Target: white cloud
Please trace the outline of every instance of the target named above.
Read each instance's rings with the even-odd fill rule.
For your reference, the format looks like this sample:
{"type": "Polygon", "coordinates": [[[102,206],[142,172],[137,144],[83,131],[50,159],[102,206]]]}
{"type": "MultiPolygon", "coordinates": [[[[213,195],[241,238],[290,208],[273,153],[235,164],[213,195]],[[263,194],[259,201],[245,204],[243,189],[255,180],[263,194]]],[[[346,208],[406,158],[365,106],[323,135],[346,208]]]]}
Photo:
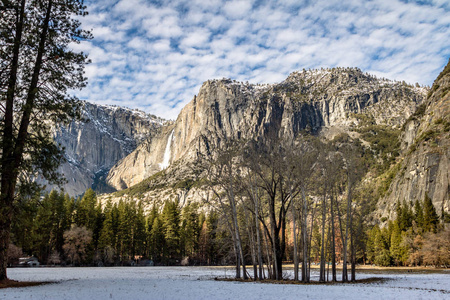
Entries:
{"type": "MultiPolygon", "coordinates": [[[[169,52],[171,48],[170,47],[170,41],[166,39],[165,40],[161,40],[155,41],[155,42],[151,44],[152,48],[157,52],[160,52],[165,53],[169,52]]],[[[147,42],[147,46],[149,45],[147,42]]]]}
{"type": "Polygon", "coordinates": [[[148,37],[155,37],[172,38],[182,36],[183,30],[178,24],[179,20],[177,16],[169,15],[161,18],[157,17],[151,18],[147,18],[143,21],[142,26],[147,32],[148,37]]]}
{"type": "Polygon", "coordinates": [[[269,0],[265,1],[187,0],[163,1],[159,4],[146,0],[97,1],[89,0],[87,5],[91,15],[80,19],[87,29],[92,28],[95,37],[92,41],[71,45],[74,50],[87,52],[92,62],[85,70],[90,82],[87,88],[77,93],[81,98],[98,103],[123,105],[132,108],[139,108],[162,117],[175,119],[179,111],[196,94],[203,81],[213,78],[230,77],[234,79],[256,83],[277,82],[284,80],[289,73],[297,69],[342,66],[354,66],[381,76],[414,83],[431,84],[450,56],[450,6],[447,1],[435,0],[426,5],[396,0],[358,1],[344,1],[339,0],[317,1],[269,0]]]}
{"type": "Polygon", "coordinates": [[[148,44],[149,43],[139,37],[135,37],[131,39],[127,44],[128,47],[136,49],[143,49],[147,48],[148,44]]]}
{"type": "Polygon", "coordinates": [[[204,49],[206,43],[208,42],[210,34],[209,31],[205,30],[196,30],[196,31],[189,33],[182,39],[181,44],[186,47],[203,47],[204,49]]]}
{"type": "Polygon", "coordinates": [[[236,0],[234,1],[226,1],[222,8],[223,11],[227,17],[234,19],[244,18],[248,14],[252,7],[252,2],[247,0],[236,0]]]}

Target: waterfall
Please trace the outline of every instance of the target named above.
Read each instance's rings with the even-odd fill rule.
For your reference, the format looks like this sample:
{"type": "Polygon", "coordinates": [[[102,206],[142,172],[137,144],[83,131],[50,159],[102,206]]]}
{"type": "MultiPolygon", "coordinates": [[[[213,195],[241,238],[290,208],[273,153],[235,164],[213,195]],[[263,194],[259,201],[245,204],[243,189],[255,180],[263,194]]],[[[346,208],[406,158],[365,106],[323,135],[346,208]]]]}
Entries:
{"type": "Polygon", "coordinates": [[[171,145],[173,137],[174,130],[172,130],[168,138],[167,143],[165,150],[163,159],[162,163],[159,164],[161,170],[166,169],[170,164],[171,149],[171,145]]]}

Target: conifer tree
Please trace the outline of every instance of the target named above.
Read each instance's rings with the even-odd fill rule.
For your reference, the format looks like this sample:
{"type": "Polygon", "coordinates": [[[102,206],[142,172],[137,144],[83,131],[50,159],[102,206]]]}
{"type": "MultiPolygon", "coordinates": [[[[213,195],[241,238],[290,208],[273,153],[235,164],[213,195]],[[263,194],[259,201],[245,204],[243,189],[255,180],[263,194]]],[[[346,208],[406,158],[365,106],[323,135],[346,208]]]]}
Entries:
{"type": "Polygon", "coordinates": [[[119,216],[118,225],[118,244],[119,248],[118,251],[123,263],[132,255],[133,237],[133,227],[134,215],[132,209],[130,205],[121,200],[118,205],[119,216]]]}
{"type": "Polygon", "coordinates": [[[137,255],[141,256],[145,255],[146,234],[145,221],[145,217],[142,202],[138,202],[135,209],[135,212],[133,228],[133,255],[137,255]]]}
{"type": "Polygon", "coordinates": [[[150,257],[151,258],[154,252],[154,245],[152,241],[152,230],[154,221],[158,216],[158,211],[155,205],[153,205],[146,219],[146,247],[146,256],[150,257]]]}
{"type": "Polygon", "coordinates": [[[110,246],[114,246],[113,240],[115,236],[113,229],[114,225],[113,224],[112,206],[112,202],[109,200],[106,204],[103,213],[104,219],[101,230],[98,243],[98,248],[103,251],[106,247],[110,246]]]}
{"type": "Polygon", "coordinates": [[[33,234],[34,234],[33,229],[35,226],[35,220],[40,200],[40,195],[37,193],[36,195],[27,197],[26,199],[20,199],[23,201],[19,201],[16,206],[17,212],[14,216],[12,224],[11,233],[11,242],[22,249],[24,253],[33,253],[33,243],[34,239],[33,234]]]}
{"type": "Polygon", "coordinates": [[[403,241],[402,236],[402,232],[399,227],[397,223],[398,222],[394,222],[393,228],[390,239],[390,255],[394,261],[394,262],[397,266],[399,265],[403,265],[406,261],[408,257],[408,253],[402,242],[403,241]]]}
{"type": "Polygon", "coordinates": [[[76,53],[68,47],[70,43],[77,43],[90,37],[89,33],[80,29],[80,22],[76,15],[86,15],[85,6],[81,0],[69,0],[65,1],[49,0],[37,1],[15,0],[13,1],[2,1],[0,24],[0,36],[2,48],[0,55],[1,76],[0,81],[0,98],[2,105],[3,118],[0,123],[0,180],[1,184],[0,195],[0,264],[0,280],[7,279],[7,250],[10,239],[10,227],[14,209],[14,201],[17,195],[28,193],[34,185],[26,184],[30,178],[29,174],[39,173],[50,182],[61,183],[61,177],[55,172],[63,157],[62,152],[50,137],[50,124],[41,120],[50,120],[54,122],[65,122],[76,115],[74,97],[68,96],[68,90],[85,87],[86,81],[83,72],[87,57],[82,53],[76,53]]]}
{"type": "Polygon", "coordinates": [[[150,242],[151,256],[155,263],[161,262],[164,258],[166,254],[166,247],[163,222],[162,223],[161,218],[158,214],[154,219],[151,230],[150,235],[150,242]]]}
{"type": "Polygon", "coordinates": [[[183,209],[181,214],[182,222],[182,241],[183,247],[182,247],[185,251],[185,255],[189,256],[193,256],[196,250],[198,245],[199,227],[199,217],[196,210],[196,205],[188,203],[183,209]]]}
{"type": "Polygon", "coordinates": [[[405,200],[403,200],[403,201],[400,205],[400,201],[397,202],[396,212],[397,216],[396,221],[400,231],[405,231],[412,226],[413,214],[411,207],[407,204],[405,200]]]}
{"type": "Polygon", "coordinates": [[[205,222],[206,228],[204,235],[203,244],[204,250],[206,254],[206,257],[208,264],[214,264],[217,262],[218,252],[218,247],[216,246],[218,242],[218,237],[217,233],[218,229],[218,214],[214,211],[210,211],[206,218],[205,222]]]}
{"type": "MultiPolygon", "coordinates": [[[[422,223],[424,222],[423,209],[421,204],[419,200],[417,198],[414,204],[414,219],[416,223],[418,230],[422,231],[423,229],[424,224],[422,223]]],[[[418,233],[420,233],[419,231],[418,233]]]]}
{"type": "Polygon", "coordinates": [[[180,247],[179,249],[180,241],[180,212],[177,203],[174,201],[167,201],[164,206],[161,218],[162,218],[163,226],[164,237],[166,249],[167,259],[178,259],[180,254],[180,247]]]}
{"type": "Polygon", "coordinates": [[[41,261],[46,261],[51,252],[52,247],[51,243],[52,227],[52,213],[51,209],[50,198],[48,194],[46,194],[40,203],[34,223],[33,233],[34,245],[38,259],[41,261]]]}
{"type": "Polygon", "coordinates": [[[62,254],[64,241],[63,237],[64,231],[68,229],[67,222],[67,216],[65,208],[65,195],[54,190],[49,193],[51,194],[46,194],[40,203],[33,223],[34,225],[33,231],[34,247],[38,254],[38,258],[43,262],[47,262],[47,258],[53,253],[62,254]]]}
{"type": "Polygon", "coordinates": [[[428,195],[429,194],[425,194],[425,197],[423,207],[423,223],[424,231],[431,231],[435,233],[436,233],[438,224],[439,224],[439,218],[431,199],[428,195]]]}
{"type": "Polygon", "coordinates": [[[81,200],[76,203],[75,223],[80,227],[84,226],[92,231],[93,231],[96,226],[97,220],[97,212],[96,208],[97,204],[97,199],[96,194],[90,187],[85,193],[81,200]]]}

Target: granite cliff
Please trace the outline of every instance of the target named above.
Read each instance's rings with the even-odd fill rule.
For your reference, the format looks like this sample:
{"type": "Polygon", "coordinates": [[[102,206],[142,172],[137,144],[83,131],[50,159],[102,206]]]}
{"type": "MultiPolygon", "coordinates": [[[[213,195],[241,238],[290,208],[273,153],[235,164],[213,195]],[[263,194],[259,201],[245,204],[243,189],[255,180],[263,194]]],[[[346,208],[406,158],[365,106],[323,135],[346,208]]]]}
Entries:
{"type": "Polygon", "coordinates": [[[199,92],[183,109],[174,123],[164,127],[134,150],[131,154],[115,165],[110,171],[107,178],[107,183],[119,190],[130,187],[168,167],[165,173],[177,170],[180,181],[188,170],[182,171],[182,165],[192,162],[197,152],[207,153],[210,148],[218,145],[225,140],[264,137],[269,134],[292,138],[305,131],[331,138],[341,133],[346,133],[355,136],[354,128],[358,127],[362,115],[372,118],[375,123],[400,129],[406,120],[411,116],[426,97],[427,89],[384,79],[379,79],[354,68],[336,68],[295,72],[281,83],[268,85],[257,85],[233,81],[229,79],[211,80],[204,83],[199,92]]]}
{"type": "Polygon", "coordinates": [[[162,126],[165,121],[154,116],[139,111],[113,106],[105,106],[84,102],[82,108],[82,117],[87,121],[73,121],[67,126],[59,126],[54,128],[53,135],[55,141],[64,147],[66,162],[60,166],[59,171],[64,175],[68,182],[63,186],[65,191],[73,197],[84,193],[87,189],[92,187],[100,192],[111,192],[115,190],[104,183],[104,176],[115,163],[128,155],[138,146],[162,126]]]}
{"type": "Polygon", "coordinates": [[[450,209],[450,180],[449,176],[450,162],[450,61],[435,81],[426,100],[412,116],[406,122],[402,133],[403,147],[403,160],[398,163],[395,176],[386,196],[378,204],[380,215],[392,218],[397,200],[404,201],[411,204],[416,200],[422,201],[427,194],[431,199],[439,215],[444,211],[448,213],[450,209]]]}

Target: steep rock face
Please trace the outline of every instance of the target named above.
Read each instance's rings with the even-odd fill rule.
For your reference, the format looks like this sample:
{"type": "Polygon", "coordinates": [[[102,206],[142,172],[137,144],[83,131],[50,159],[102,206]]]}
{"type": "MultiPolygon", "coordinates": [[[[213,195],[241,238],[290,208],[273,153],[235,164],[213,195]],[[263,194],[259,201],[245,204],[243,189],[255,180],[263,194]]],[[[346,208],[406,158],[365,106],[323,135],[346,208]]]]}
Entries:
{"type": "Polygon", "coordinates": [[[93,187],[101,190],[100,185],[102,178],[116,162],[130,154],[136,147],[163,124],[164,120],[142,112],[118,107],[97,105],[85,102],[82,109],[82,115],[88,122],[75,121],[66,126],[60,126],[54,129],[54,140],[65,148],[65,157],[67,162],[62,165],[59,170],[68,181],[64,186],[65,191],[72,196],[80,195],[88,188],[93,187]]]}
{"type": "MultiPolygon", "coordinates": [[[[174,126],[159,128],[159,129],[155,131],[139,146],[137,151],[133,151],[130,155],[119,161],[109,172],[107,176],[107,183],[111,186],[118,190],[124,189],[140,182],[151,175],[159,171],[163,168],[164,156],[167,147],[170,151],[170,145],[173,141],[171,135],[174,126]]],[[[171,163],[169,159],[167,163],[171,163]]]]}
{"type": "Polygon", "coordinates": [[[395,206],[398,200],[412,203],[416,200],[423,201],[426,193],[432,199],[433,203],[439,214],[443,211],[449,212],[450,208],[449,194],[450,190],[450,180],[449,175],[450,163],[450,62],[434,83],[428,98],[420,108],[417,113],[412,116],[405,125],[405,129],[403,133],[404,157],[398,172],[391,185],[387,196],[379,202],[380,215],[394,218],[395,206]]]}
{"type": "Polygon", "coordinates": [[[331,136],[340,132],[347,132],[353,127],[358,125],[357,114],[369,115],[378,123],[400,128],[404,122],[415,110],[417,105],[423,101],[426,90],[417,88],[402,83],[378,79],[362,72],[358,69],[338,69],[314,70],[293,73],[282,83],[271,85],[256,85],[240,83],[227,79],[206,81],[196,97],[182,110],[174,124],[163,129],[140,146],[130,155],[114,166],[108,174],[108,183],[117,189],[125,189],[160,170],[167,148],[170,152],[170,164],[179,160],[192,161],[198,151],[206,154],[211,147],[220,145],[223,141],[231,139],[250,139],[274,134],[281,137],[294,138],[304,129],[315,133],[332,132],[331,136]]]}

